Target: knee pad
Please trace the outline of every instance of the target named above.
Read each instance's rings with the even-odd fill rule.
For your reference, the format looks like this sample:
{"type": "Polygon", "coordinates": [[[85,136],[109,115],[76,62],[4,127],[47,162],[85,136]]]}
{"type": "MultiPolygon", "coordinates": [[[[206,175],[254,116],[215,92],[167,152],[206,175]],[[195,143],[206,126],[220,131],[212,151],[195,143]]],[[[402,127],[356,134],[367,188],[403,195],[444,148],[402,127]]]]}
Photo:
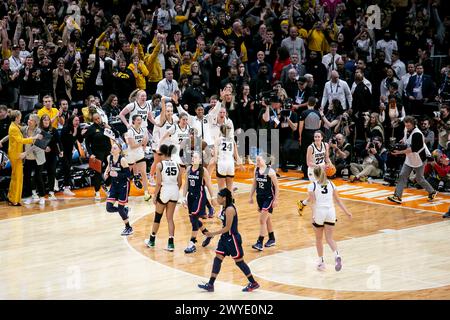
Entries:
{"type": "Polygon", "coordinates": [[[156,223],[160,223],[160,222],[162,218],[163,214],[155,212],[154,222],[156,223]]]}
{"type": "Polygon", "coordinates": [[[120,215],[123,220],[127,220],[128,218],[128,212],[127,208],[124,207],[126,206],[120,205],[118,207],[118,211],[120,215]]]}
{"type": "Polygon", "coordinates": [[[219,273],[221,268],[222,260],[216,257],[215,257],[213,261],[213,264],[212,273],[217,274],[219,273]]]}
{"type": "Polygon", "coordinates": [[[111,212],[110,213],[114,212],[118,212],[118,208],[114,206],[114,204],[110,202],[107,202],[106,204],[106,208],[107,212],[111,212]]]}
{"type": "Polygon", "coordinates": [[[200,222],[197,216],[191,215],[190,216],[190,220],[192,227],[192,231],[198,231],[199,229],[199,224],[200,222]]]}

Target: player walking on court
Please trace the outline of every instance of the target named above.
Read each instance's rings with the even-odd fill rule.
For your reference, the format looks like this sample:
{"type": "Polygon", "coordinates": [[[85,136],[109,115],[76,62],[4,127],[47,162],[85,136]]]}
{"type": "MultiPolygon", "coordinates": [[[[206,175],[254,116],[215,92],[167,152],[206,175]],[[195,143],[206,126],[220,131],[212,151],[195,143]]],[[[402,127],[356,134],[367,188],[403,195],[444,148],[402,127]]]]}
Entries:
{"type": "Polygon", "coordinates": [[[253,277],[251,273],[250,269],[243,259],[244,253],[242,247],[242,240],[238,230],[238,219],[237,210],[233,203],[232,193],[229,189],[225,188],[219,191],[217,199],[218,203],[223,206],[223,209],[220,216],[222,220],[222,229],[214,232],[210,232],[206,233],[206,236],[211,237],[215,235],[221,235],[216,251],[216,256],[213,261],[212,273],[209,282],[204,284],[199,284],[198,287],[212,293],[214,290],[214,283],[220,271],[222,262],[226,256],[230,256],[234,259],[236,264],[242,271],[249,281],[249,284],[241,291],[250,292],[260,287],[253,277]]]}
{"type": "Polygon", "coordinates": [[[320,272],[325,270],[325,265],[323,255],[323,236],[325,233],[325,238],[328,244],[335,255],[335,270],[340,271],[342,267],[342,259],[338,251],[337,245],[333,238],[334,227],[337,220],[334,202],[351,218],[352,216],[341,200],[334,184],[328,180],[324,168],[321,166],[317,166],[313,171],[315,180],[308,187],[308,200],[311,204],[313,213],[312,220],[312,224],[314,229],[316,241],[316,247],[319,258],[317,268],[320,272]]]}
{"type": "MultiPolygon", "coordinates": [[[[184,187],[183,198],[185,199],[183,202],[184,207],[188,208],[190,220],[192,227],[192,232],[190,241],[188,247],[183,251],[188,254],[195,252],[196,248],[195,244],[198,231],[199,230],[205,235],[208,231],[199,218],[206,216],[206,205],[207,197],[205,187],[206,186],[210,195],[212,195],[213,190],[210,176],[207,169],[203,167],[200,154],[194,151],[192,159],[192,165],[188,167],[186,174],[186,182],[184,187]]],[[[211,241],[212,237],[206,237],[202,244],[202,247],[206,247],[211,241]]]]}
{"type": "Polygon", "coordinates": [[[125,229],[121,233],[122,236],[127,236],[133,234],[133,230],[129,223],[127,203],[128,203],[128,195],[130,183],[129,180],[131,176],[127,160],[122,156],[120,147],[117,143],[113,143],[111,150],[111,155],[107,158],[108,164],[104,174],[105,180],[109,177],[111,177],[111,186],[106,204],[106,210],[111,213],[115,212],[119,213],[125,225],[125,229]],[[118,207],[114,206],[115,202],[118,202],[118,207]]]}
{"type": "Polygon", "coordinates": [[[270,167],[270,157],[256,156],[256,167],[252,187],[250,193],[250,203],[253,204],[253,196],[256,190],[256,197],[258,206],[260,225],[260,233],[257,242],[251,247],[257,250],[263,251],[263,245],[264,237],[268,232],[269,240],[264,245],[264,247],[270,247],[275,245],[275,239],[271,216],[274,208],[277,207],[279,194],[278,180],[277,179],[275,170],[270,167]]]}
{"type": "MultiPolygon", "coordinates": [[[[314,170],[317,166],[319,166],[325,169],[325,166],[332,164],[329,157],[329,147],[328,143],[324,142],[323,143],[324,133],[318,129],[314,134],[314,141],[307,149],[307,159],[306,157],[308,168],[308,177],[310,181],[315,181],[314,170]]],[[[301,216],[304,208],[307,204],[308,200],[298,200],[297,202],[298,212],[301,216]]]]}
{"type": "Polygon", "coordinates": [[[176,205],[179,198],[179,190],[181,186],[181,178],[179,165],[175,161],[171,160],[171,157],[174,147],[173,145],[169,146],[164,144],[159,147],[159,151],[158,155],[161,157],[161,162],[157,164],[156,173],[156,181],[155,192],[153,202],[155,205],[155,215],[150,238],[145,240],[145,244],[150,248],[154,248],[155,246],[156,235],[159,229],[160,223],[164,210],[166,211],[166,218],[168,222],[169,236],[167,250],[170,251],[174,251],[174,238],[175,226],[173,218],[176,205]]]}

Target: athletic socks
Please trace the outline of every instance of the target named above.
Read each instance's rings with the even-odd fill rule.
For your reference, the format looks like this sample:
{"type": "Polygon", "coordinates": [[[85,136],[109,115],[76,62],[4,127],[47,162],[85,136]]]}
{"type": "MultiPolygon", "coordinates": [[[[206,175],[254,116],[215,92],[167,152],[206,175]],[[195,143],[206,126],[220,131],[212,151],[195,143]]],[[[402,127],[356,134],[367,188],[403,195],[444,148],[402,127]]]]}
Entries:
{"type": "Polygon", "coordinates": [[[208,232],[207,228],[206,227],[205,229],[204,229],[201,231],[203,235],[204,234],[208,232]]]}
{"type": "Polygon", "coordinates": [[[169,237],[168,242],[169,244],[173,245],[174,243],[174,238],[173,237],[169,237]]]}
{"type": "Polygon", "coordinates": [[[197,242],[196,237],[191,237],[190,241],[195,244],[197,242]]]}
{"type": "Polygon", "coordinates": [[[259,243],[263,243],[264,239],[264,236],[259,236],[257,242],[259,243]]]}
{"type": "Polygon", "coordinates": [[[269,232],[269,239],[271,240],[275,240],[274,233],[275,232],[269,232]]]}
{"type": "Polygon", "coordinates": [[[303,205],[305,205],[306,206],[308,202],[308,200],[306,199],[302,201],[303,205]]]}
{"type": "Polygon", "coordinates": [[[249,282],[253,283],[257,283],[256,282],[252,275],[251,275],[247,277],[249,281],[249,282]]]}
{"type": "Polygon", "coordinates": [[[337,249],[334,253],[336,258],[337,257],[340,256],[338,250],[337,249]]]}
{"type": "Polygon", "coordinates": [[[131,227],[128,221],[125,225],[128,229],[129,228],[131,227]]]}
{"type": "Polygon", "coordinates": [[[214,283],[216,279],[215,277],[211,277],[209,281],[210,286],[211,285],[214,285],[214,283]]]}
{"type": "Polygon", "coordinates": [[[318,263],[321,264],[319,263],[324,263],[324,259],[323,256],[321,257],[319,257],[318,263]]]}
{"type": "Polygon", "coordinates": [[[156,236],[152,231],[152,234],[150,236],[150,241],[153,242],[155,241],[156,236]]]}

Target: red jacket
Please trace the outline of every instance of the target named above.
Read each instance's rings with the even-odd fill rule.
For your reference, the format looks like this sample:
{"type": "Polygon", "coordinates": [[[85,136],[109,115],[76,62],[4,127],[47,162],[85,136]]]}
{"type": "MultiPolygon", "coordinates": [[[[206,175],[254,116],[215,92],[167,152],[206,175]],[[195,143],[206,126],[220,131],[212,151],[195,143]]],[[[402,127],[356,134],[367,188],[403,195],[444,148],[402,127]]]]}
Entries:
{"type": "Polygon", "coordinates": [[[278,81],[281,79],[281,75],[283,68],[291,63],[290,58],[286,58],[288,59],[282,61],[278,59],[276,59],[273,69],[273,74],[275,74],[274,78],[273,76],[273,81],[278,81]]]}
{"type": "MultiPolygon", "coordinates": [[[[450,173],[450,165],[439,164],[437,163],[434,165],[434,169],[440,178],[442,178],[446,177],[446,175],[450,173]]],[[[425,164],[424,173],[426,175],[430,174],[433,170],[433,166],[429,163],[425,164]]]]}

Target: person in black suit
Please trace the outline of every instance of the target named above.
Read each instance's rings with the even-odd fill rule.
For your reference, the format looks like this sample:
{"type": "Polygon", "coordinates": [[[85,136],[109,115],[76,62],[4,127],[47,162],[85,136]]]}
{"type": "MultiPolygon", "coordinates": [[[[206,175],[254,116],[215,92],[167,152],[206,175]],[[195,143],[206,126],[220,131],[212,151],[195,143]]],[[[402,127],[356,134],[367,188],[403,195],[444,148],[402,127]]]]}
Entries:
{"type": "Polygon", "coordinates": [[[410,114],[417,115],[424,115],[428,111],[424,109],[424,104],[432,100],[435,94],[435,87],[434,83],[432,79],[429,75],[424,74],[424,67],[419,63],[416,67],[416,75],[410,77],[409,81],[406,88],[406,94],[408,98],[410,105],[410,114]]]}
{"type": "Polygon", "coordinates": [[[297,53],[293,53],[290,57],[291,61],[291,63],[284,67],[283,67],[281,75],[281,79],[280,79],[283,84],[287,82],[288,80],[288,76],[289,70],[294,69],[295,69],[297,73],[297,77],[300,77],[305,75],[306,71],[305,67],[303,65],[299,64],[299,57],[297,53]]]}
{"type": "Polygon", "coordinates": [[[272,71],[272,66],[269,64],[265,62],[265,53],[262,51],[258,51],[257,56],[257,60],[251,63],[250,64],[248,70],[251,79],[255,78],[257,76],[259,69],[260,64],[264,63],[268,66],[268,71],[267,80],[271,81],[272,71]]]}

